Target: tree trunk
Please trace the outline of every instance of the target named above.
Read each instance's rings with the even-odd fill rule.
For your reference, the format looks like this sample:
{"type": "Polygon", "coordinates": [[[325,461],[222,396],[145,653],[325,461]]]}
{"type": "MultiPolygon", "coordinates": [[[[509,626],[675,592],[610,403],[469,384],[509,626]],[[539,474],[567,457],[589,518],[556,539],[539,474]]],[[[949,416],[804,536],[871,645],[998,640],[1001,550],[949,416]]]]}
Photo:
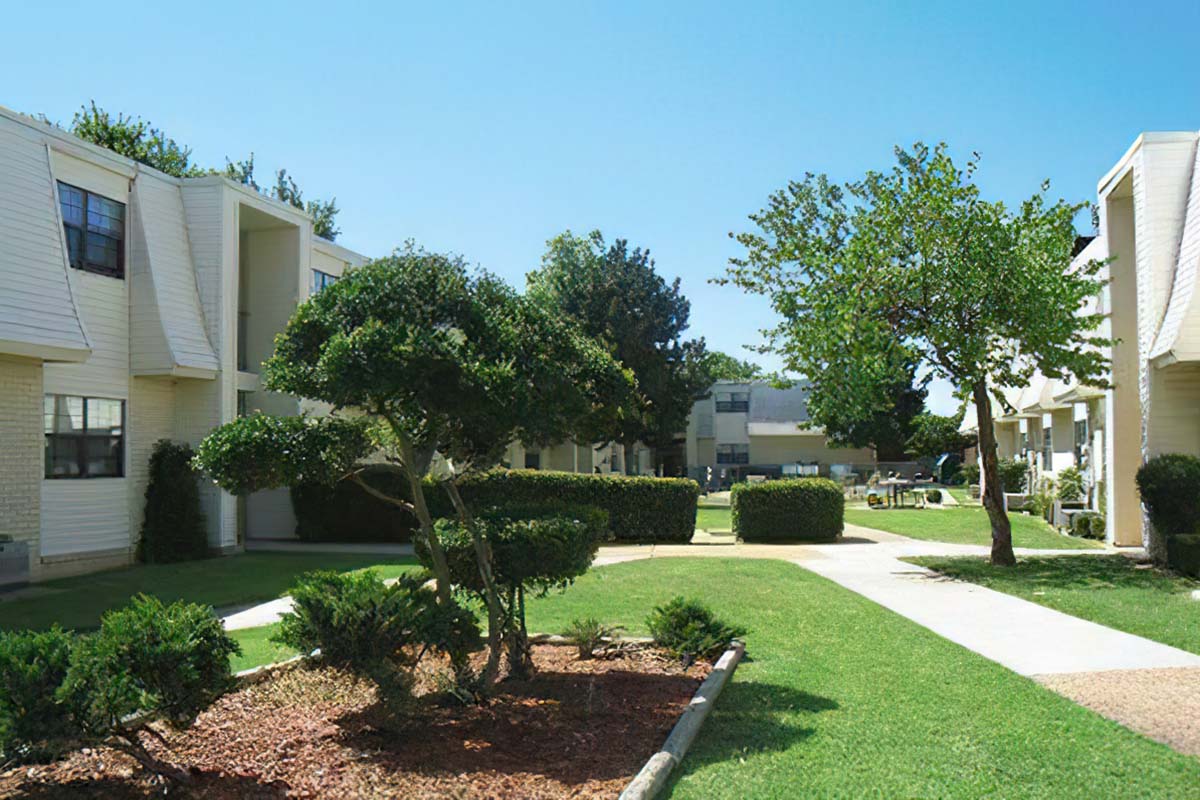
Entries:
{"type": "Polygon", "coordinates": [[[983,488],[982,501],[990,520],[992,531],[991,563],[996,566],[1012,566],[1016,564],[1012,541],[1011,526],[1005,508],[1003,488],[999,475],[997,452],[990,401],[985,381],[979,380],[973,387],[973,397],[977,413],[978,431],[978,445],[982,460],[983,488]]]}
{"type": "Polygon", "coordinates": [[[504,616],[492,569],[492,553],[490,544],[481,534],[462,498],[453,479],[443,484],[459,516],[461,522],[471,534],[478,566],[483,583],[489,624],[487,637],[489,652],[482,679],[483,686],[488,687],[494,682],[499,670],[499,664],[503,646],[504,616]]]}
{"type": "Polygon", "coordinates": [[[418,471],[414,449],[408,439],[400,438],[404,469],[413,497],[414,512],[419,524],[420,535],[424,537],[429,547],[437,586],[436,591],[439,604],[445,605],[451,602],[451,581],[448,564],[444,550],[434,531],[432,519],[423,490],[423,470],[418,471]]]}
{"type": "Polygon", "coordinates": [[[634,457],[635,449],[635,444],[623,444],[624,474],[628,476],[635,475],[634,457]]]}

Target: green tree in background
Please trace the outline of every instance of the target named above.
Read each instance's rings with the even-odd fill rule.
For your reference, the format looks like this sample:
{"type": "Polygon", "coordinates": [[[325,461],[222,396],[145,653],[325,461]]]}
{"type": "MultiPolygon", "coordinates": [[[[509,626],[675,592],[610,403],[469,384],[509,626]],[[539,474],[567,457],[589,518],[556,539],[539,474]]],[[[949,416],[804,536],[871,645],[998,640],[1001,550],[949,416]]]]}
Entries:
{"type": "Polygon", "coordinates": [[[916,457],[936,458],[947,453],[958,454],[967,448],[975,445],[977,440],[976,435],[960,433],[959,429],[963,418],[961,410],[958,414],[949,416],[930,413],[922,413],[913,420],[913,432],[907,443],[908,451],[916,457]]]}
{"type": "Polygon", "coordinates": [[[1014,565],[1010,524],[1004,506],[992,420],[991,398],[1003,388],[1025,385],[1036,370],[1051,377],[1105,386],[1108,364],[1100,349],[1109,342],[1095,333],[1103,318],[1080,310],[1103,289],[1100,261],[1069,269],[1076,238],[1074,219],[1088,204],[1046,200],[1047,185],[1016,208],[983,199],[974,181],[979,156],[973,155],[962,170],[954,164],[945,145],[930,147],[919,143],[910,150],[896,149],[897,164],[888,172],[868,172],[862,179],[841,185],[812,173],[771,196],[767,207],[750,217],[759,230],[736,235],[746,254],[732,260],[725,281],[768,297],[782,320],[770,333],[770,342],[790,370],[809,376],[821,401],[809,409],[818,425],[835,406],[844,415],[866,420],[878,411],[887,386],[901,375],[896,366],[917,361],[951,383],[976,406],[985,488],[983,500],[992,526],[992,564],[1014,565]]]}
{"type": "Polygon", "coordinates": [[[749,382],[762,379],[766,376],[760,366],[747,360],[741,360],[720,351],[708,350],[705,356],[706,368],[713,381],[749,382]]]}
{"type": "Polygon", "coordinates": [[[917,364],[909,359],[907,363],[889,364],[889,370],[876,377],[877,392],[869,408],[859,405],[847,405],[840,402],[840,388],[849,384],[849,376],[838,376],[832,371],[843,365],[830,364],[821,381],[814,382],[810,392],[808,410],[814,422],[819,420],[829,441],[835,446],[859,448],[874,447],[880,461],[904,461],[907,457],[907,442],[913,431],[913,421],[923,412],[927,391],[925,381],[916,378],[917,364]]]}
{"type": "Polygon", "coordinates": [[[658,274],[648,250],[631,249],[623,238],[608,246],[599,230],[581,238],[568,231],[550,240],[540,269],[527,275],[528,294],[577,322],[586,333],[601,342],[616,360],[634,373],[638,392],[613,420],[613,426],[597,441],[611,441],[624,445],[626,470],[632,469],[629,456],[635,443],[643,442],[656,450],[661,465],[662,450],[673,446],[677,435],[684,430],[694,401],[706,396],[712,382],[704,339],[686,340],[682,338],[689,325],[690,303],[681,293],[679,278],[669,283],[658,274]]]}

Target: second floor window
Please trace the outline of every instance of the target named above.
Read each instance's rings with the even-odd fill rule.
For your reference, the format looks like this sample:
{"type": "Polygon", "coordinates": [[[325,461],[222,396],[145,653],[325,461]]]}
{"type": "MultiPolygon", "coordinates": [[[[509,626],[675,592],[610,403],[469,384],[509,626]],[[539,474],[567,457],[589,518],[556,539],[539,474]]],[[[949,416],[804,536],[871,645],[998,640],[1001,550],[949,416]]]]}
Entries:
{"type": "Polygon", "coordinates": [[[312,277],[311,294],[315,294],[338,280],[337,276],[314,269],[312,272],[312,277]]]}
{"type": "Polygon", "coordinates": [[[717,393],[715,396],[715,409],[717,413],[736,412],[747,412],[749,407],[749,393],[745,392],[735,392],[731,393],[717,393]]]}
{"type": "Polygon", "coordinates": [[[718,464],[749,464],[749,448],[748,444],[727,444],[727,445],[716,445],[716,459],[718,464]]]}
{"type": "Polygon", "coordinates": [[[122,279],[124,274],[125,205],[121,203],[64,183],[58,182],[59,197],[70,266],[77,269],[122,279]]]}

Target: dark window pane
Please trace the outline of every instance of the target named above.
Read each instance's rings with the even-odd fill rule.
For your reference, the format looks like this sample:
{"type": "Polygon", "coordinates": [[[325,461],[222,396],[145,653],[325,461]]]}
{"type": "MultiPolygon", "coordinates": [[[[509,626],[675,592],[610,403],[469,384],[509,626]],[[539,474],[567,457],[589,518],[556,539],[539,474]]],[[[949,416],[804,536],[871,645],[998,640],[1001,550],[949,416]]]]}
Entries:
{"type": "Polygon", "coordinates": [[[83,237],[82,230],[76,227],[64,226],[68,253],[68,258],[70,265],[76,268],[82,268],[83,264],[83,237]]]}
{"type": "Polygon", "coordinates": [[[106,236],[89,231],[87,237],[86,261],[92,265],[114,272],[118,271],[120,264],[118,254],[120,246],[120,242],[106,236]]]}
{"type": "Polygon", "coordinates": [[[87,465],[87,473],[89,477],[122,477],[122,437],[87,436],[85,440],[85,457],[87,465]]]}
{"type": "Polygon", "coordinates": [[[79,226],[83,225],[83,193],[79,190],[66,184],[59,183],[60,204],[64,223],[79,226]]]}
{"type": "Polygon", "coordinates": [[[45,469],[45,478],[61,478],[80,477],[82,473],[79,461],[79,445],[80,437],[73,436],[47,435],[46,440],[45,469]]]}

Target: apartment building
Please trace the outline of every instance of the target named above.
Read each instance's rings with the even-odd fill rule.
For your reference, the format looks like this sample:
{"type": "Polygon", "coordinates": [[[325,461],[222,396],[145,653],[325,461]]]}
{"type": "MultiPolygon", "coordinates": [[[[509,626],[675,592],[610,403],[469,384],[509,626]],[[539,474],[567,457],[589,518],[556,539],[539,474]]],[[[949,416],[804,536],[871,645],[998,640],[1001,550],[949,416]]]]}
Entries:
{"type": "MultiPolygon", "coordinates": [[[[34,580],[126,564],[132,559],[141,518],[149,455],[154,442],[164,438],[196,444],[213,428],[252,408],[281,414],[301,412],[299,400],[263,391],[257,373],[294,308],[311,293],[364,260],[363,256],[315,236],[305,213],[219,176],[177,179],[0,107],[0,536],[28,555],[28,576],[34,580]]],[[[205,484],[201,496],[212,550],[237,551],[247,537],[291,535],[294,524],[286,492],[263,492],[240,500],[205,484]]]]}

